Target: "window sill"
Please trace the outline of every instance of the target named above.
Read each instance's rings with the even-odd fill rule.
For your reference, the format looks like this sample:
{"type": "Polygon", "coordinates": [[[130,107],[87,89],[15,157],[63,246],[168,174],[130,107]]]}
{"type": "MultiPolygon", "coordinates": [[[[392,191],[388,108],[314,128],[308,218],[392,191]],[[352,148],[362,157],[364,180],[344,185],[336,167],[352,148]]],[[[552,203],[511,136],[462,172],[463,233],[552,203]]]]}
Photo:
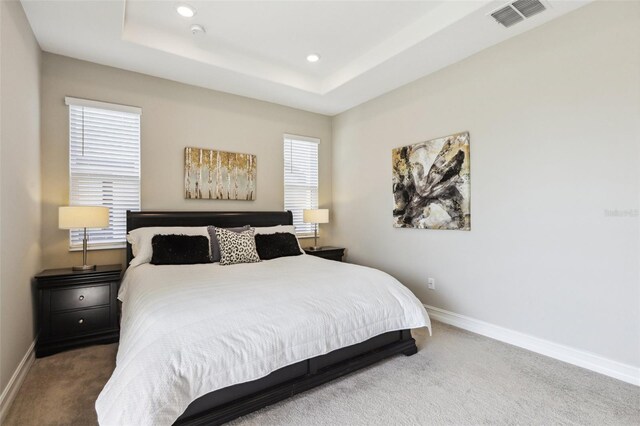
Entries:
{"type": "MultiPolygon", "coordinates": [[[[115,243],[113,244],[108,244],[96,246],[89,246],[87,250],[89,251],[110,250],[121,249],[125,249],[126,247],[126,243],[115,243]]],[[[71,252],[76,252],[81,251],[83,250],[82,246],[77,246],[79,247],[72,246],[74,247],[69,247],[68,251],[71,252]]]]}

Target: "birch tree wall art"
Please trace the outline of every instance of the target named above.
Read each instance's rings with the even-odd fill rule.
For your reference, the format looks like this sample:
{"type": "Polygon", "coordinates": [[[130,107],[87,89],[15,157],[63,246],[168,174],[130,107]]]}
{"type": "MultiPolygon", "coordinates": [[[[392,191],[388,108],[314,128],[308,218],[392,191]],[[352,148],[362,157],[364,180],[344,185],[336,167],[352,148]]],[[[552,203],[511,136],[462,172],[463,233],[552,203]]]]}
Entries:
{"type": "Polygon", "coordinates": [[[466,132],[394,149],[392,153],[394,206],[393,214],[395,227],[453,230],[470,230],[470,178],[469,133],[466,132]]]}
{"type": "Polygon", "coordinates": [[[186,199],[203,199],[242,200],[253,201],[256,197],[256,179],[257,163],[255,155],[220,151],[201,148],[186,147],[185,152],[185,160],[184,191],[186,199]]]}

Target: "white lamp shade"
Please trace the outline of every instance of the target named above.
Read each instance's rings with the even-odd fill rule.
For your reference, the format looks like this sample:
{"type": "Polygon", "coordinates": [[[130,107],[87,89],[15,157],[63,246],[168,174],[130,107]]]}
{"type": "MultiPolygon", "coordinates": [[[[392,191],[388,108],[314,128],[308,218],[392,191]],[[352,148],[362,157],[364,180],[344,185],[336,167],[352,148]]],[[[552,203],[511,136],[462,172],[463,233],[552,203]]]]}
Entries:
{"type": "Polygon", "coordinates": [[[109,207],[80,206],[66,206],[62,207],[59,207],[59,229],[90,228],[104,228],[109,226],[109,207]]]}
{"type": "Polygon", "coordinates": [[[329,209],[310,209],[308,210],[303,210],[303,222],[308,223],[329,223],[329,209]]]}

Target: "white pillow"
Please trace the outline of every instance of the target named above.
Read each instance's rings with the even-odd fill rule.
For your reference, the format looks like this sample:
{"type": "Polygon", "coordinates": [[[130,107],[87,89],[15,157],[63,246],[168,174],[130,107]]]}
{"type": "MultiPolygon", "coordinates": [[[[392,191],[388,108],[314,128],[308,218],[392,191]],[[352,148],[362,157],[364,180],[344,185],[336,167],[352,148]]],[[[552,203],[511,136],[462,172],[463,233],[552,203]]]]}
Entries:
{"type": "Polygon", "coordinates": [[[145,227],[136,229],[129,232],[127,236],[127,240],[132,246],[132,253],[134,257],[130,262],[130,266],[135,266],[150,262],[153,254],[152,244],[152,240],[155,235],[168,235],[172,234],[185,235],[201,235],[209,238],[209,234],[206,227],[145,227]]]}
{"type": "Polygon", "coordinates": [[[254,233],[255,235],[262,234],[288,233],[293,234],[298,242],[298,246],[301,254],[305,254],[300,244],[300,242],[295,233],[295,229],[294,225],[276,225],[278,226],[264,227],[253,227],[254,233]]]}

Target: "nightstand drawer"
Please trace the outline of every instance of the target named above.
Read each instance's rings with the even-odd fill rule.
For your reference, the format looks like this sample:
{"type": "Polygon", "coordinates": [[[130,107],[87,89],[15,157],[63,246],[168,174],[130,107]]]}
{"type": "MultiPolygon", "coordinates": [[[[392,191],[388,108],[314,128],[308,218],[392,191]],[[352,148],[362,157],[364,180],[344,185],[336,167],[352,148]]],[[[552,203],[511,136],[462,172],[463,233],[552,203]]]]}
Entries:
{"type": "Polygon", "coordinates": [[[74,336],[87,333],[110,327],[110,307],[103,308],[98,308],[52,315],[51,322],[51,330],[54,337],[74,336]]]}
{"type": "Polygon", "coordinates": [[[51,293],[51,308],[52,312],[57,312],[65,310],[86,308],[103,305],[108,305],[110,302],[110,286],[108,282],[104,285],[88,287],[72,288],[53,290],[51,293]]]}

